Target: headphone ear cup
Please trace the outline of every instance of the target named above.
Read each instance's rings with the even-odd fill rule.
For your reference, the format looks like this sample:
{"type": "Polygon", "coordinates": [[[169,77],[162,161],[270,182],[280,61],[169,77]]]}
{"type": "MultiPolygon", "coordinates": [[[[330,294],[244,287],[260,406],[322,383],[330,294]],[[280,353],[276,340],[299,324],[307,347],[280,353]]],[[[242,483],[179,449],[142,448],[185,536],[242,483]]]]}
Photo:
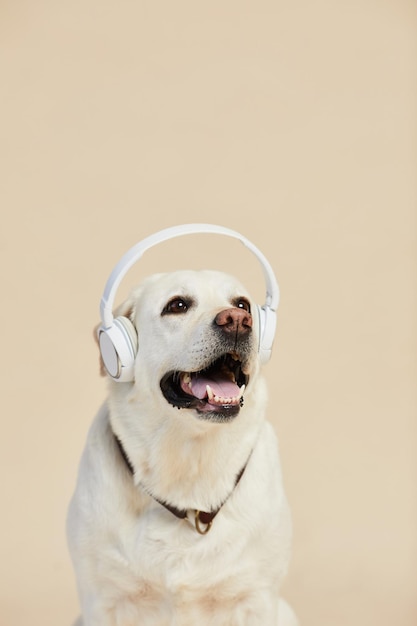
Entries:
{"type": "Polygon", "coordinates": [[[261,364],[266,364],[269,360],[271,356],[276,327],[276,312],[272,310],[267,306],[258,306],[259,326],[259,352],[261,364]]]}
{"type": "Polygon", "coordinates": [[[112,325],[108,328],[101,327],[98,332],[99,345],[102,359],[105,367],[110,377],[120,382],[130,382],[134,380],[134,365],[138,347],[138,339],[136,330],[132,322],[123,315],[114,319],[112,325]]]}
{"type": "Polygon", "coordinates": [[[127,342],[131,351],[133,357],[135,360],[138,350],[138,338],[137,331],[134,325],[130,319],[124,316],[120,316],[114,319],[115,324],[119,324],[124,333],[126,333],[128,340],[127,342]]]}

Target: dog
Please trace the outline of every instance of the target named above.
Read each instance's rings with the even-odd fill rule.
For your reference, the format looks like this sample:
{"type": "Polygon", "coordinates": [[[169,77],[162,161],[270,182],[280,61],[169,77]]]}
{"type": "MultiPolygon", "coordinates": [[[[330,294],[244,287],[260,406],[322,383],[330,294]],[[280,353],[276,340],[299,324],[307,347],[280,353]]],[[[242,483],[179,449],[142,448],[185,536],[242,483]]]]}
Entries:
{"type": "Polygon", "coordinates": [[[253,300],[236,278],[213,270],[187,270],[152,275],[133,291],[116,313],[129,319],[136,330],[139,346],[134,365],[134,381],[117,383],[108,375],[108,397],[92,424],[80,464],[76,488],[69,507],[67,526],[68,543],[77,579],[82,615],[78,624],[94,626],[296,626],[297,620],[290,606],[280,597],[280,588],[287,571],[291,549],[291,517],[283,485],[276,437],[272,426],[266,419],[267,391],[258,352],[260,326],[253,300]]]}

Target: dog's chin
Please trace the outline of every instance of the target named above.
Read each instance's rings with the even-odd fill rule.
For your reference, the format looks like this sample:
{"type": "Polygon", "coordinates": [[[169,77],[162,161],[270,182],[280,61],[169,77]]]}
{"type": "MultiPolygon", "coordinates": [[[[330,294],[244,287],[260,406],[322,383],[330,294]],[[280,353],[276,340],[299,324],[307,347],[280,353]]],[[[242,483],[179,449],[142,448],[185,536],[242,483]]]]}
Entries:
{"type": "Polygon", "coordinates": [[[236,418],[243,404],[243,395],[249,380],[248,374],[244,372],[245,368],[237,353],[226,353],[201,370],[191,372],[169,371],[163,376],[160,382],[160,387],[165,400],[171,405],[177,408],[190,410],[197,419],[219,423],[229,422],[236,418]]]}
{"type": "Polygon", "coordinates": [[[214,411],[210,408],[206,408],[203,410],[196,409],[196,417],[201,420],[208,421],[216,423],[225,423],[230,422],[237,417],[240,411],[240,406],[230,405],[224,405],[220,408],[216,408],[214,411]]]}
{"type": "Polygon", "coordinates": [[[224,423],[232,421],[238,414],[243,403],[242,400],[238,405],[234,404],[224,404],[213,406],[209,402],[191,398],[192,399],[179,399],[178,397],[174,398],[168,394],[163,393],[166,400],[173,406],[179,409],[186,409],[191,411],[197,419],[218,423],[224,423]]]}

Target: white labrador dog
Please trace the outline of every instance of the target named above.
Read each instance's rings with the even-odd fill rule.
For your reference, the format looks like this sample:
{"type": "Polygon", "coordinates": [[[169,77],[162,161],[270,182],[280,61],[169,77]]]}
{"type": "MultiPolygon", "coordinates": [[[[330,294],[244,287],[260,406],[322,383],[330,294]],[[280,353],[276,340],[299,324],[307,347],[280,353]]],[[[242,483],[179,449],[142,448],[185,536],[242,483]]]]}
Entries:
{"type": "Polygon", "coordinates": [[[282,482],[276,438],[272,426],[265,419],[267,395],[258,357],[258,318],[252,314],[256,306],[247,292],[234,278],[216,271],[182,271],[152,276],[136,289],[117,312],[131,319],[138,333],[139,348],[135,363],[135,382],[122,383],[109,380],[109,395],[90,429],[68,518],[68,540],[77,578],[84,626],[294,626],[297,621],[290,607],[280,597],[280,589],[290,558],[291,529],[290,516],[282,482]]]}

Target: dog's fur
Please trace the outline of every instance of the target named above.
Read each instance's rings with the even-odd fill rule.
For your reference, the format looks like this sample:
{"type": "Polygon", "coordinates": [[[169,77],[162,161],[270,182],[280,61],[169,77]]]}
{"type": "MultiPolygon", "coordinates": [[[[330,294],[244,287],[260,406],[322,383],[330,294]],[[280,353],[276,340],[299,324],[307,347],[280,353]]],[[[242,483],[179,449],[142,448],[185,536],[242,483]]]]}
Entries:
{"type": "Polygon", "coordinates": [[[276,438],[272,426],[265,420],[266,386],[259,369],[257,308],[246,291],[233,277],[214,271],[181,271],[149,277],[116,312],[130,318],[138,331],[139,349],[135,364],[135,383],[121,383],[109,380],[109,396],[92,425],[81,461],[78,481],[68,514],[68,538],[78,582],[83,626],[292,626],[297,622],[291,609],[280,597],[280,588],[290,557],[291,527],[289,511],[283,488],[276,438]],[[209,405],[171,406],[160,384],[168,372],[195,372],[205,368],[222,353],[238,355],[248,379],[242,409],[234,403],[210,410],[209,405]],[[208,511],[219,510],[207,535],[197,533],[191,512],[187,519],[177,519],[161,502],[183,509],[208,511]],[[231,333],[226,327],[223,311],[230,311],[236,327],[231,333]],[[133,476],[114,437],[118,437],[134,470],[133,476]],[[166,305],[176,297],[182,298],[183,307],[166,305]],[[237,477],[244,467],[244,473],[237,483],[237,477]]]}

